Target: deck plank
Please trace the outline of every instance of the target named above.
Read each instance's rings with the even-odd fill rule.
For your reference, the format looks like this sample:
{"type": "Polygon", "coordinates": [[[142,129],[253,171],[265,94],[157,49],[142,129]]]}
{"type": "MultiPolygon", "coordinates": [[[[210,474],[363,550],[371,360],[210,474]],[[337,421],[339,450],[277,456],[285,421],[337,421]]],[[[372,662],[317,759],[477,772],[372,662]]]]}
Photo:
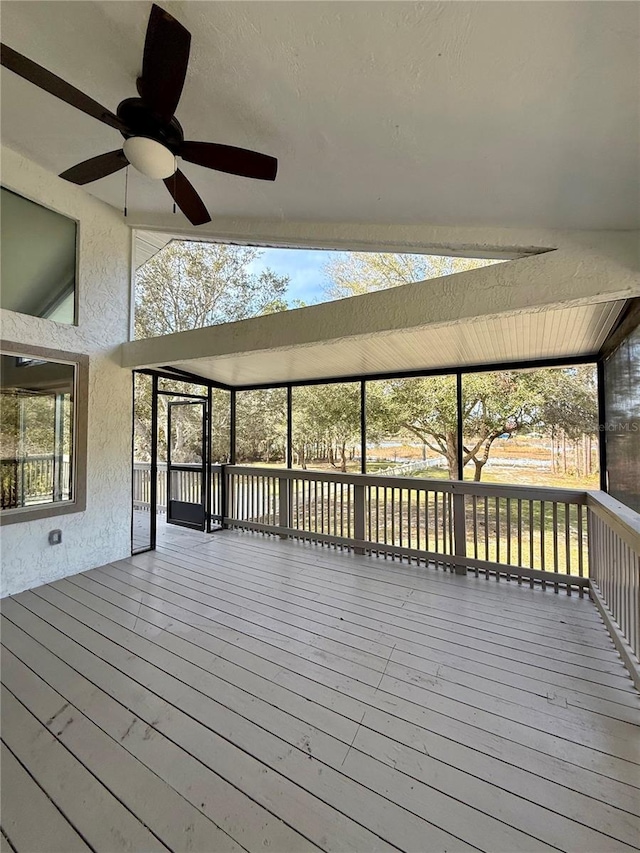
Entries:
{"type": "MultiPolygon", "coordinates": [[[[133,849],[148,851],[167,851],[166,847],[94,776],[79,762],[75,760],[53,733],[44,728],[24,705],[17,700],[7,688],[2,688],[2,738],[19,761],[38,782],[48,796],[94,850],[129,851],[133,849]]],[[[27,804],[25,819],[30,820],[31,805],[27,804]]],[[[7,780],[3,778],[3,789],[7,780]]]]}
{"type": "MultiPolygon", "coordinates": [[[[475,754],[485,745],[469,731],[469,739],[475,744],[472,750],[450,739],[443,746],[433,731],[412,726],[379,712],[364,700],[355,699],[352,691],[341,693],[304,675],[287,670],[288,688],[278,683],[284,671],[266,658],[243,650],[206,631],[206,624],[196,628],[189,625],[187,613],[176,611],[170,617],[151,607],[133,600],[122,592],[116,591],[117,582],[111,587],[97,581],[95,572],[91,577],[81,576],[57,584],[70,595],[122,625],[135,627],[137,632],[197,663],[224,679],[287,709],[341,739],[345,737],[344,719],[359,721],[364,711],[372,728],[412,747],[419,741],[421,751],[425,748],[425,740],[429,742],[428,754],[442,757],[464,770],[471,762],[474,775],[493,783],[502,776],[509,779],[509,789],[520,789],[533,799],[540,795],[543,804],[555,806],[559,792],[554,779],[561,769],[555,761],[546,771],[547,778],[544,784],[538,784],[538,778],[518,768],[514,778],[511,766],[495,760],[487,752],[481,757],[475,754]],[[494,773],[485,772],[493,766],[494,773]]],[[[623,799],[627,810],[640,816],[640,798],[635,790],[618,791],[618,799],[623,799]]],[[[590,774],[585,773],[579,785],[589,791],[590,774]]],[[[539,753],[535,767],[538,772],[545,769],[545,761],[539,753]]],[[[581,808],[591,812],[595,804],[582,801],[581,808]]],[[[504,743],[503,753],[510,748],[504,743]]]]}
{"type": "MultiPolygon", "coordinates": [[[[72,698],[78,708],[104,731],[206,816],[221,826],[247,850],[260,849],[265,846],[275,850],[292,851],[310,851],[318,848],[267,810],[255,802],[156,729],[149,726],[144,718],[132,713],[130,708],[117,701],[23,630],[7,620],[3,628],[3,640],[13,653],[44,680],[72,698]]],[[[211,849],[208,841],[203,852],[211,849]]]]}
{"type": "MultiPolygon", "coordinates": [[[[526,804],[505,789],[492,791],[492,787],[469,776],[447,769],[420,753],[414,766],[419,769],[419,776],[407,772],[412,779],[429,785],[429,781],[439,775],[437,789],[454,797],[465,791],[464,800],[486,815],[497,802],[497,815],[512,828],[519,821],[527,823],[527,831],[533,836],[547,833],[555,840],[562,832],[557,824],[564,824],[564,830],[585,848],[597,849],[597,840],[590,835],[580,839],[581,828],[554,814],[536,808],[529,791],[526,804]]],[[[631,841],[640,834],[640,821],[615,810],[603,809],[593,802],[590,807],[595,813],[592,826],[614,835],[619,833],[631,841]]],[[[378,736],[372,749],[363,751],[358,744],[358,736],[354,739],[352,730],[338,734],[346,745],[353,744],[349,756],[352,764],[358,752],[364,752],[366,756],[380,760],[397,769],[397,760],[387,758],[397,753],[398,745],[385,736],[378,736]]],[[[295,720],[285,721],[279,735],[295,744],[295,723],[306,709],[303,704],[297,706],[284,696],[270,695],[270,704],[274,707],[286,707],[289,712],[296,711],[295,720]]],[[[176,654],[181,652],[184,659],[195,662],[206,672],[214,675],[216,657],[199,649],[193,650],[180,648],[188,644],[183,640],[172,645],[176,654]]],[[[225,703],[244,711],[238,701],[241,695],[230,680],[211,683],[209,696],[225,695],[225,703]]],[[[243,691],[243,695],[254,697],[250,707],[255,719],[263,721],[265,717],[255,685],[243,691]]],[[[363,778],[369,779],[382,773],[373,761],[363,778]]],[[[482,816],[474,816],[473,826],[476,840],[482,829],[482,816]]],[[[493,828],[491,838],[495,844],[499,833],[493,828]]],[[[201,690],[206,689],[201,675],[198,681],[201,690]]],[[[398,795],[398,782],[396,778],[394,796],[398,795]]],[[[318,727],[326,732],[326,728],[321,720],[318,727]]],[[[315,755],[322,758],[322,752],[314,751],[315,755]]],[[[456,814],[456,826],[460,821],[460,815],[456,814]]],[[[414,784],[411,790],[423,787],[414,784]]],[[[96,602],[86,602],[88,606],[96,602]]]]}
{"type": "MultiPolygon", "coordinates": [[[[255,599],[284,613],[287,619],[291,613],[306,620],[304,624],[312,625],[316,623],[345,631],[351,636],[375,642],[382,636],[397,647],[436,663],[464,669],[477,674],[479,664],[462,656],[467,652],[469,639],[450,630],[447,634],[419,622],[409,623],[397,616],[393,623],[361,614],[353,605],[349,609],[335,601],[328,605],[316,600],[313,607],[308,599],[303,604],[279,589],[276,581],[272,587],[259,586],[245,580],[240,572],[225,576],[214,566],[207,575],[193,572],[182,560],[170,564],[160,559],[153,566],[153,575],[174,580],[182,585],[210,593],[227,601],[248,601],[252,604],[255,599]]],[[[576,705],[589,708],[619,719],[623,713],[630,722],[640,725],[640,708],[637,695],[619,661],[612,662],[610,654],[604,668],[587,666],[587,659],[572,656],[564,649],[563,656],[569,676],[551,683],[570,688],[564,693],[576,705]],[[581,680],[609,686],[620,692],[602,690],[602,697],[595,698],[591,683],[584,689],[581,680]],[[628,711],[618,707],[619,703],[628,706],[628,711]]],[[[544,685],[548,670],[541,665],[549,660],[549,651],[538,661],[539,650],[531,656],[536,662],[519,678],[512,661],[507,658],[507,669],[492,668],[484,660],[480,666],[493,671],[493,680],[503,683],[513,677],[514,685],[547,698],[549,687],[544,685]]],[[[117,563],[125,569],[126,565],[117,563]]]]}
{"type": "MultiPolygon", "coordinates": [[[[268,612],[269,608],[258,603],[249,605],[219,593],[203,592],[191,585],[178,584],[163,574],[145,573],[152,581],[142,580],[143,589],[171,596],[171,600],[187,599],[203,613],[223,614],[236,620],[234,624],[249,625],[256,635],[267,636],[282,644],[298,643],[310,655],[315,655],[332,666],[338,663],[343,671],[348,668],[349,674],[367,683],[378,683],[383,672],[389,672],[392,656],[398,647],[390,641],[378,647],[361,643],[352,635],[341,636],[342,630],[323,630],[309,621],[309,628],[302,627],[305,621],[289,613],[287,621],[268,612]]],[[[591,729],[570,719],[564,719],[528,708],[526,713],[515,711],[508,703],[478,692],[473,701],[477,709],[509,719],[519,713],[527,718],[527,724],[535,728],[556,733],[587,746],[593,746],[594,740],[599,744],[603,740],[597,732],[593,738],[591,729]]],[[[607,728],[609,752],[627,760],[635,756],[640,761],[640,753],[634,740],[628,740],[639,731],[616,719],[607,728]]],[[[442,685],[439,693],[442,703],[466,704],[466,699],[449,695],[442,685]]],[[[131,577],[143,578],[145,574],[138,569],[132,569],[131,577]]],[[[591,688],[595,695],[603,692],[603,687],[594,683],[591,688]]],[[[415,676],[406,679],[410,685],[419,680],[417,670],[415,676]]],[[[435,675],[436,669],[432,668],[431,675],[435,675]]],[[[456,689],[448,691],[455,694],[456,689]]]]}
{"type": "MultiPolygon", "coordinates": [[[[509,641],[528,641],[553,648],[561,641],[569,643],[569,649],[577,645],[576,657],[600,658],[610,663],[607,645],[601,643],[602,651],[585,644],[594,637],[594,627],[574,630],[557,619],[544,619],[544,610],[536,622],[520,618],[515,620],[503,615],[499,624],[492,618],[485,618],[476,610],[467,611],[458,603],[450,604],[448,598],[438,597],[437,606],[419,605],[407,598],[399,604],[387,599],[381,601],[365,595],[361,590],[336,592],[325,583],[315,583],[302,572],[292,577],[276,556],[261,554],[260,558],[248,556],[244,563],[234,562],[228,554],[218,550],[205,557],[197,553],[181,552],[161,546],[154,556],[162,561],[175,565],[174,558],[179,557],[188,562],[190,570],[206,577],[220,566],[220,575],[230,578],[230,567],[234,568],[233,577],[271,591],[277,579],[282,591],[301,600],[321,600],[332,606],[341,605],[351,613],[359,612],[358,608],[377,614],[379,618],[390,617],[394,621],[399,618],[421,625],[445,627],[452,623],[458,628],[468,628],[472,631],[490,630],[491,634],[507,637],[509,641]]],[[[602,640],[598,631],[595,639],[602,640]]]]}
{"type": "MultiPolygon", "coordinates": [[[[159,839],[172,851],[188,844],[195,850],[214,849],[221,852],[237,853],[244,849],[192,805],[182,798],[158,776],[151,773],[123,747],[121,742],[110,738],[107,734],[11,653],[3,649],[2,666],[2,681],[23,704],[27,704],[40,723],[51,731],[55,725],[59,732],[57,736],[75,758],[95,775],[147,826],[152,826],[159,839]]],[[[144,736],[145,728],[137,717],[131,720],[125,730],[127,738],[144,736]]]]}
{"type": "MultiPolygon", "coordinates": [[[[291,669],[302,667],[303,672],[313,668],[322,683],[332,685],[343,682],[343,676],[348,679],[348,690],[355,696],[363,688],[373,688],[376,692],[389,693],[393,697],[386,702],[391,707],[397,707],[403,697],[401,681],[399,690],[389,678],[385,683],[386,690],[380,691],[380,675],[369,676],[369,670],[335,656],[329,658],[326,653],[293,641],[287,636],[232,616],[209,605],[204,605],[192,598],[187,598],[135,578],[109,566],[102,569],[99,573],[124,579],[127,586],[134,588],[138,600],[155,602],[169,613],[174,613],[176,606],[185,610],[201,626],[205,619],[223,633],[219,635],[242,647],[266,649],[265,655],[291,669]]],[[[500,736],[545,753],[638,786],[638,766],[627,761],[613,757],[608,749],[610,739],[599,740],[597,752],[570,739],[560,739],[538,728],[527,726],[525,721],[513,721],[505,717],[498,727],[491,713],[476,708],[471,716],[469,709],[452,702],[447,703],[436,695],[424,693],[418,703],[420,716],[430,710],[465,724],[471,719],[476,729],[482,731],[499,731],[500,736]]],[[[412,705],[417,703],[410,699],[412,705]]]]}
{"type": "MultiPolygon", "coordinates": [[[[328,851],[441,850],[530,851],[556,849],[600,852],[640,850],[640,712],[639,699],[590,600],[500,581],[461,577],[428,567],[348,553],[307,543],[230,531],[213,536],[164,528],[158,549],[21,594],[2,602],[3,682],[8,704],[4,712],[12,773],[41,806],[43,827],[52,808],[65,829],[98,851],[123,849],[328,851]],[[107,839],[106,818],[114,814],[121,847],[107,839]],[[80,788],[90,807],[83,814],[70,795],[80,788]],[[85,836],[86,821],[99,810],[101,816],[85,836]],[[60,785],[57,774],[74,784],[60,785]]],[[[5,849],[35,850],[14,799],[14,817],[3,841],[5,849]]]]}
{"type": "Polygon", "coordinates": [[[55,806],[52,801],[18,761],[6,745],[2,741],[0,757],[3,781],[2,812],[2,829],[12,844],[4,849],[16,849],[32,851],[32,853],[87,853],[90,849],[75,829],[55,806]],[[24,820],[24,806],[28,803],[33,816],[32,820],[24,820]]]}

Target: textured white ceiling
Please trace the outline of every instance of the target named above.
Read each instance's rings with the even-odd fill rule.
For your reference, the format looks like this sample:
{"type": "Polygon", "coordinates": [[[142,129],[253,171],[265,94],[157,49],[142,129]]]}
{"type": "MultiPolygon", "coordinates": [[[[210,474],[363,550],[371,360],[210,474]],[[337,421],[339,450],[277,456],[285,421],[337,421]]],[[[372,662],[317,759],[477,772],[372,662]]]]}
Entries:
{"type": "MultiPolygon", "coordinates": [[[[281,2],[184,2],[163,3],[192,33],[192,59],[178,115],[187,137],[254,148],[280,158],[280,173],[274,185],[184,166],[214,216],[290,220],[487,225],[587,229],[617,229],[638,226],[639,39],[640,17],[634,2],[281,2]]],[[[1,39],[111,108],[135,93],[150,2],[26,2],[3,2],[1,39]]],[[[2,135],[5,143],[55,172],[121,144],[120,135],[2,70],[2,135]]],[[[138,225],[171,208],[163,185],[131,172],[129,206],[138,225]]],[[[119,208],[123,204],[123,174],[89,185],[88,191],[119,208]]]]}

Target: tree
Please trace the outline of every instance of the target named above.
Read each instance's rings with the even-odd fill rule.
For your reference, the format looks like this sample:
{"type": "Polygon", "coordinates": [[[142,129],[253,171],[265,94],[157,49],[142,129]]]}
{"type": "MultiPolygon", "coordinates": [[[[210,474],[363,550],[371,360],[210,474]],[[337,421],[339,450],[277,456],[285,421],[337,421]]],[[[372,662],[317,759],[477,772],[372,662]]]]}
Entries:
{"type": "Polygon", "coordinates": [[[539,371],[502,371],[464,375],[463,384],[463,463],[465,467],[470,461],[474,467],[474,481],[480,481],[483,468],[487,462],[494,442],[500,437],[513,435],[519,431],[530,429],[541,421],[541,406],[543,402],[544,381],[539,371]]]}
{"type": "Polygon", "coordinates": [[[289,281],[288,276],[280,276],[268,268],[258,272],[253,272],[253,266],[262,253],[259,248],[183,241],[172,241],[139,269],[136,279],[135,318],[135,338],[151,337],[244,319],[286,308],[285,296],[289,281]]]}
{"type": "Polygon", "coordinates": [[[304,470],[311,459],[324,461],[343,472],[347,471],[347,449],[350,444],[360,443],[360,387],[358,383],[336,383],[338,384],[300,387],[294,388],[293,409],[293,449],[298,463],[304,470]]]}
{"type": "MultiPolygon", "coordinates": [[[[228,322],[285,309],[289,277],[278,275],[268,268],[255,273],[254,268],[262,255],[258,248],[183,241],[172,241],[141,267],[136,278],[135,338],[150,337],[228,322]]],[[[175,413],[176,460],[199,458],[202,438],[201,419],[197,408],[180,407],[175,413]]],[[[151,385],[147,377],[136,377],[135,442],[136,457],[140,459],[148,458],[151,445],[150,423],[151,401],[151,385]]],[[[214,390],[212,417],[213,458],[226,462],[229,431],[229,392],[214,390]]],[[[159,439],[161,456],[166,456],[166,406],[161,398],[159,415],[159,439]]],[[[185,390],[185,383],[162,380],[164,390],[185,390]]]]}
{"type": "Polygon", "coordinates": [[[494,259],[457,258],[422,254],[416,254],[365,252],[352,252],[348,253],[337,253],[325,267],[326,284],[324,288],[326,295],[332,299],[338,299],[443,276],[474,269],[501,262],[494,259]]]}
{"type": "Polygon", "coordinates": [[[576,474],[592,474],[592,442],[598,432],[597,377],[595,366],[583,365],[562,370],[546,370],[544,399],[541,409],[541,419],[550,434],[552,442],[552,462],[555,471],[558,466],[558,458],[561,452],[563,471],[567,472],[567,456],[566,449],[567,439],[573,444],[576,474]]]}
{"type": "MultiPolygon", "coordinates": [[[[479,481],[496,438],[513,434],[526,427],[530,427],[539,420],[540,392],[534,374],[526,372],[505,371],[477,374],[468,374],[464,376],[462,405],[464,430],[463,449],[463,466],[471,463],[474,467],[474,480],[479,481]]],[[[456,380],[452,375],[422,379],[390,380],[390,416],[396,432],[405,431],[420,439],[425,446],[446,459],[450,479],[456,479],[458,475],[458,444],[456,380]]]]}
{"type": "Polygon", "coordinates": [[[236,396],[236,459],[239,464],[257,462],[271,463],[284,461],[286,457],[287,427],[287,393],[285,388],[240,391],[236,396]]]}

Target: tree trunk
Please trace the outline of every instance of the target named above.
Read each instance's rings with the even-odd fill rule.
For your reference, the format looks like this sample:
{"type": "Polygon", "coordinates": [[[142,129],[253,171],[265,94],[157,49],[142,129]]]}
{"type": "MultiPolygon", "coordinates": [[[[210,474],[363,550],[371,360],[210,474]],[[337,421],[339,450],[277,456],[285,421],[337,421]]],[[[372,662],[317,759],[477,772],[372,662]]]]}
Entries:
{"type": "Polygon", "coordinates": [[[340,449],[341,457],[341,472],[346,474],[347,470],[346,449],[346,442],[343,442],[340,449]]]}
{"type": "Polygon", "coordinates": [[[458,446],[457,433],[450,432],[446,434],[446,454],[445,454],[448,466],[450,479],[458,479],[458,446]]]}

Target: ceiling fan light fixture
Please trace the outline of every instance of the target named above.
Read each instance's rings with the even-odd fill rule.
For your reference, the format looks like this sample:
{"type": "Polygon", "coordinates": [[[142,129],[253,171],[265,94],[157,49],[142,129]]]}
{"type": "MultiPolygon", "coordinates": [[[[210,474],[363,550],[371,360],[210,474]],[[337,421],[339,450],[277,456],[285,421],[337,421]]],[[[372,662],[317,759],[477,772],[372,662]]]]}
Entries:
{"type": "Polygon", "coordinates": [[[177,167],[175,155],[162,144],[152,139],[141,136],[134,136],[125,140],[123,147],[126,158],[131,165],[147,177],[154,179],[166,179],[175,173],[177,167]]]}

